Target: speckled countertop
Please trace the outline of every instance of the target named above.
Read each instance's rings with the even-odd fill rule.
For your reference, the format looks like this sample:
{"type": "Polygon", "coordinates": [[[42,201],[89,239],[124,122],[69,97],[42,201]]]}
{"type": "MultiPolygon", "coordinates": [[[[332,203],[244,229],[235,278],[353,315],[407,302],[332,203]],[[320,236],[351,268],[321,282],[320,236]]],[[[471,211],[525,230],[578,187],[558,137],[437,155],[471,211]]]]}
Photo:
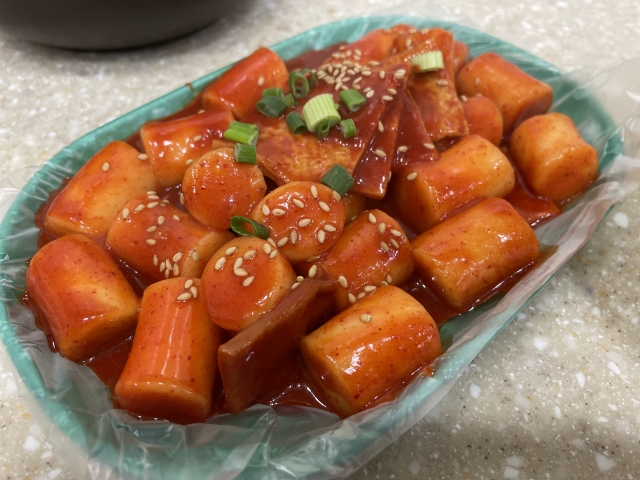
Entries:
{"type": "MultiPolygon", "coordinates": [[[[640,217],[637,213],[640,192],[635,192],[616,207],[586,246],[559,273],[538,297],[479,355],[437,409],[351,477],[355,479],[507,478],[511,479],[640,478],[640,322],[640,217]]],[[[176,42],[141,50],[107,54],[75,53],[34,46],[0,33],[0,178],[25,166],[39,166],[77,137],[185,83],[247,54],[259,46],[272,44],[309,28],[341,18],[374,12],[395,3],[378,0],[327,0],[320,2],[276,0],[261,2],[255,1],[247,11],[234,15],[209,28],[176,42]]],[[[529,51],[567,71],[593,64],[602,66],[640,55],[640,2],[632,0],[543,1],[514,2],[461,0],[447,3],[446,8],[470,18],[477,27],[529,51]]],[[[19,387],[4,349],[0,346],[0,479],[73,478],[54,441],[45,437],[46,426],[37,423],[19,387]]]]}

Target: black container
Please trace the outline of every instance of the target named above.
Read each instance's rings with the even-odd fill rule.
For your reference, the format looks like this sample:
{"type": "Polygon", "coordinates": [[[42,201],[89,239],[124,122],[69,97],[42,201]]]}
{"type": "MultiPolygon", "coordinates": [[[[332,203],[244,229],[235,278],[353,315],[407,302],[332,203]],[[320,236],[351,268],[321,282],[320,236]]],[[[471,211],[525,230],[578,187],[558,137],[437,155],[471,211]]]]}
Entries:
{"type": "Polygon", "coordinates": [[[230,1],[226,0],[0,0],[0,29],[27,41],[57,47],[86,50],[104,50],[137,47],[175,38],[205,27],[225,14],[231,7],[238,8],[245,0],[230,1]]]}

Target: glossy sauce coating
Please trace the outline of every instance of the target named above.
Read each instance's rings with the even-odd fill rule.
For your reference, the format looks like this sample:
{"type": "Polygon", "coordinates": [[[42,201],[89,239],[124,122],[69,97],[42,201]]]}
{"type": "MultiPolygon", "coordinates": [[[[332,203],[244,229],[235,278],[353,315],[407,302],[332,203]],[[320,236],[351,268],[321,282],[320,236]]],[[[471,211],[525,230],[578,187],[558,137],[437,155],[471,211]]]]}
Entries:
{"type": "Polygon", "coordinates": [[[503,121],[500,112],[495,104],[489,99],[479,95],[467,98],[462,101],[464,115],[469,127],[469,135],[478,135],[484,138],[493,144],[499,146],[502,140],[503,128],[503,121]]]}
{"type": "Polygon", "coordinates": [[[229,228],[230,220],[234,215],[246,216],[263,197],[266,192],[267,188],[263,175],[256,165],[242,164],[235,161],[234,150],[230,148],[222,148],[206,153],[195,162],[188,167],[181,187],[184,197],[184,204],[188,211],[202,224],[222,230],[229,228]]]}

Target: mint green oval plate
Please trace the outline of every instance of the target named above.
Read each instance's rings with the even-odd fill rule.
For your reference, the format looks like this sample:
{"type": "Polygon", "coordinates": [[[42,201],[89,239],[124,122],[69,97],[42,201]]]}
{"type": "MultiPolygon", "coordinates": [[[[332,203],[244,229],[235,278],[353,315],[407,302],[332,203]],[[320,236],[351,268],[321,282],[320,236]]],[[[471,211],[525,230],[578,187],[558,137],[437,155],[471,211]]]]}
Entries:
{"type": "MultiPolygon", "coordinates": [[[[0,292],[5,308],[0,313],[0,336],[25,385],[54,424],[86,453],[87,471],[87,478],[109,469],[124,478],[175,479],[235,478],[252,479],[341,478],[353,472],[424,416],[449,390],[462,371],[490,340],[495,337],[551,277],[558,267],[538,278],[528,279],[521,292],[487,304],[446,324],[441,332],[444,345],[452,345],[439,361],[434,378],[423,378],[411,384],[396,401],[362,413],[343,421],[328,413],[314,409],[255,406],[239,415],[221,415],[204,424],[182,426],[165,422],[141,422],[112,407],[109,392],[89,369],[65,360],[50,351],[44,336],[20,301],[25,284],[26,261],[36,252],[38,232],[34,225],[35,213],[51,192],[111,140],[127,138],[149,120],[166,116],[182,108],[225,69],[220,69],[123,116],[75,141],[46,163],[22,189],[0,225],[0,292]]],[[[472,57],[489,50],[499,53],[532,75],[553,85],[556,99],[563,99],[554,108],[571,116],[587,139],[599,149],[602,171],[621,150],[621,143],[607,114],[590,95],[578,94],[580,87],[562,75],[557,68],[507,43],[468,27],[416,17],[386,16],[349,19],[321,26],[271,47],[287,60],[309,49],[320,49],[340,41],[353,41],[370,30],[405,22],[420,28],[439,26],[451,30],[457,39],[470,45],[472,57]]],[[[557,238],[572,226],[570,219],[551,228],[557,238]]]]}

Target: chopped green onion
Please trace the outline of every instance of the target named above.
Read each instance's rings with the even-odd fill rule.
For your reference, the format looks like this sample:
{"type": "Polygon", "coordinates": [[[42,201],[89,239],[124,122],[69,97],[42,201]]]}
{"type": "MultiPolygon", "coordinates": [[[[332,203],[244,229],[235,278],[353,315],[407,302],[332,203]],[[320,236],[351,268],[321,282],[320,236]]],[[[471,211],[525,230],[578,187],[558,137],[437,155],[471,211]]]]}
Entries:
{"type": "Polygon", "coordinates": [[[443,57],[441,51],[433,51],[421,54],[411,58],[411,64],[413,69],[421,73],[440,70],[444,67],[443,57]]]}
{"type": "Polygon", "coordinates": [[[257,161],[256,147],[252,145],[248,145],[237,143],[234,149],[235,159],[237,163],[253,164],[256,165],[257,161]]]}
{"type": "Polygon", "coordinates": [[[296,101],[294,97],[291,93],[288,94],[281,98],[287,106],[289,108],[291,108],[295,106],[296,105],[296,101]]]}
{"type": "Polygon", "coordinates": [[[296,99],[304,98],[308,95],[309,91],[309,82],[305,76],[299,72],[295,71],[290,73],[289,78],[289,86],[291,91],[293,95],[296,99]]]}
{"type": "Polygon", "coordinates": [[[230,220],[230,226],[232,231],[239,235],[244,236],[254,236],[258,237],[262,239],[267,239],[269,236],[269,230],[262,224],[251,219],[241,216],[233,216],[230,220]],[[246,229],[246,224],[249,224],[252,228],[252,232],[246,229]]]}
{"type": "Polygon", "coordinates": [[[284,92],[282,88],[268,88],[263,91],[262,96],[274,96],[279,98],[283,98],[284,96],[284,92]]]}
{"type": "Polygon", "coordinates": [[[366,102],[366,99],[356,90],[344,90],[339,93],[340,98],[350,112],[356,111],[362,107],[366,102]]]}
{"type": "Polygon", "coordinates": [[[348,192],[354,186],[354,181],[352,177],[343,166],[336,164],[321,178],[321,183],[332,189],[342,196],[348,192]]]}
{"type": "Polygon", "coordinates": [[[297,111],[291,111],[286,117],[286,121],[289,127],[294,134],[299,134],[305,131],[307,131],[307,127],[304,121],[297,111]]]}
{"type": "Polygon", "coordinates": [[[317,80],[316,78],[316,74],[312,71],[309,69],[305,68],[300,70],[300,73],[306,76],[308,73],[308,80],[309,86],[310,88],[314,86],[317,80]]]}
{"type": "Polygon", "coordinates": [[[345,139],[353,137],[357,134],[357,130],[354,122],[352,118],[348,118],[341,121],[340,124],[340,128],[343,133],[343,136],[345,139]]]}
{"type": "Polygon", "coordinates": [[[326,138],[330,129],[331,125],[329,121],[325,119],[317,126],[316,131],[316,135],[320,138],[326,138]]]}
{"type": "Polygon", "coordinates": [[[276,118],[280,116],[287,108],[286,103],[281,98],[274,96],[269,95],[263,97],[257,102],[256,107],[260,113],[264,115],[269,117],[276,118]]]}
{"type": "Polygon", "coordinates": [[[325,137],[330,127],[336,125],[340,120],[340,116],[335,107],[332,95],[327,93],[315,96],[306,103],[303,108],[303,116],[308,129],[311,133],[316,133],[320,124],[325,123],[329,126],[323,126],[323,133],[326,128],[325,137]]]}
{"type": "Polygon", "coordinates": [[[242,123],[243,122],[232,121],[229,127],[223,134],[224,138],[229,140],[248,145],[256,145],[257,143],[259,134],[257,125],[242,123]]]}

